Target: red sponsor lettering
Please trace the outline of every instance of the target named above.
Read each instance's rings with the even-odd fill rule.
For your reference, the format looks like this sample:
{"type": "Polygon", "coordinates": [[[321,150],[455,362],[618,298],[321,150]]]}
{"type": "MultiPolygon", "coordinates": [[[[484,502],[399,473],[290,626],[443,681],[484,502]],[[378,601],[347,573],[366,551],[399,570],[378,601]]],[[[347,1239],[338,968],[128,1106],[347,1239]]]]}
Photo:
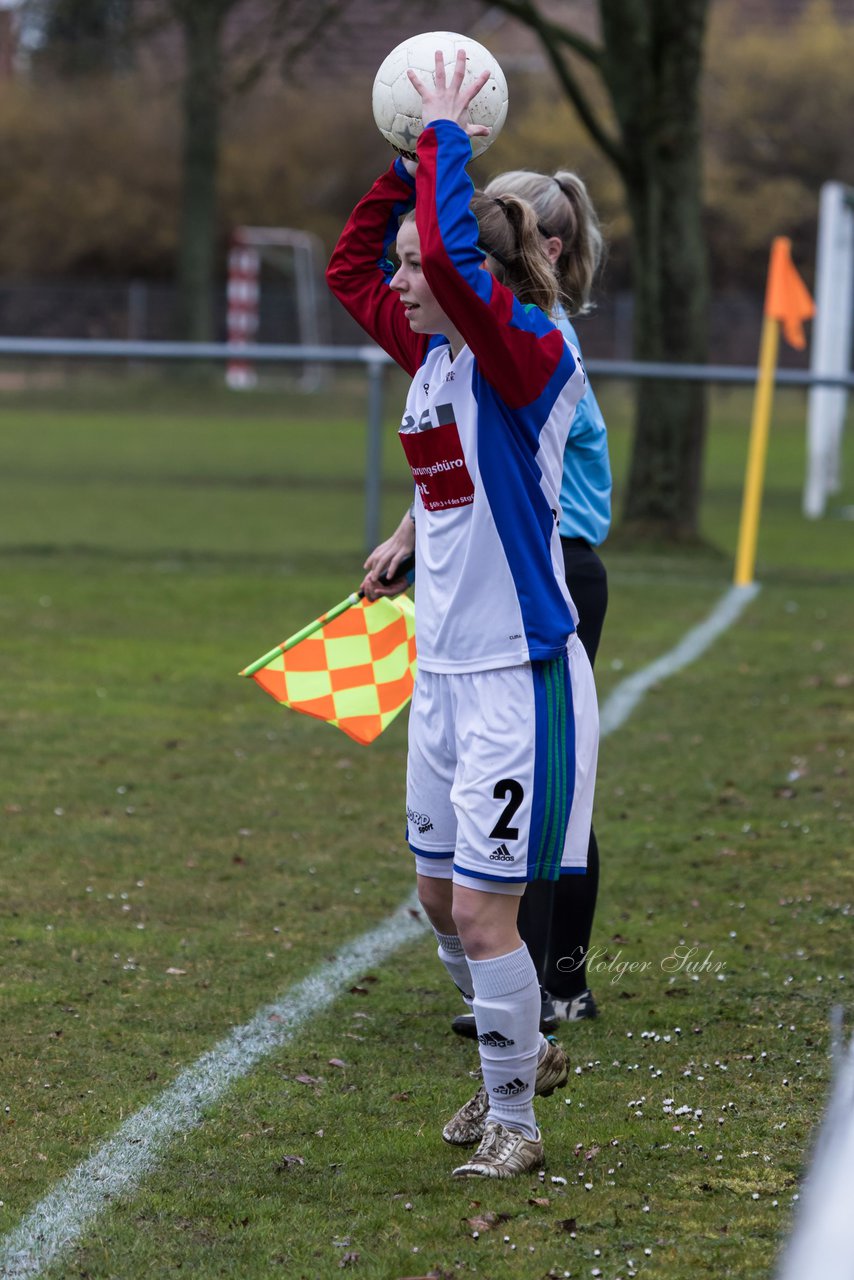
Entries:
{"type": "Polygon", "coordinates": [[[424,431],[401,432],[400,439],[424,508],[432,511],[456,508],[471,504],[474,499],[474,486],[466,464],[456,422],[450,422],[424,431]]]}

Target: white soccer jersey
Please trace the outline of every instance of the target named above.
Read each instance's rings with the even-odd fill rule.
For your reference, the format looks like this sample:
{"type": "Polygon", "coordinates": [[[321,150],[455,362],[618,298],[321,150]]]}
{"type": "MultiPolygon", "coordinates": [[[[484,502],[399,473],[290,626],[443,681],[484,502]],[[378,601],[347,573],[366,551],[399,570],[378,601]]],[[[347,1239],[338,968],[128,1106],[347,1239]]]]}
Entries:
{"type": "Polygon", "coordinates": [[[483,386],[476,397],[477,370],[472,349],[465,347],[455,361],[446,342],[431,349],[410,390],[400,435],[416,484],[416,621],[419,664],[424,670],[449,673],[512,666],[533,659],[552,658],[562,651],[578,619],[565,585],[557,517],[564,449],[576,388],[559,397],[535,441],[520,441],[515,423],[483,386]],[[540,520],[530,520],[529,495],[534,489],[540,520]],[[485,431],[485,399],[493,402],[485,431]]]}
{"type": "Polygon", "coordinates": [[[578,619],[565,584],[558,525],[564,449],[574,410],[587,384],[579,358],[545,314],[522,304],[484,268],[477,223],[469,208],[473,188],[464,167],[471,143],[463,130],[451,121],[435,121],[419,137],[416,183],[398,160],[356,207],[339,241],[327,274],[331,288],[364,328],[414,377],[400,434],[416,485],[416,638],[420,668],[437,673],[472,672],[555,658],[563,654],[578,619]],[[396,238],[400,216],[410,209],[417,189],[416,215],[423,273],[438,303],[467,344],[454,361],[446,338],[413,334],[397,295],[388,289],[387,247],[396,238]]]}

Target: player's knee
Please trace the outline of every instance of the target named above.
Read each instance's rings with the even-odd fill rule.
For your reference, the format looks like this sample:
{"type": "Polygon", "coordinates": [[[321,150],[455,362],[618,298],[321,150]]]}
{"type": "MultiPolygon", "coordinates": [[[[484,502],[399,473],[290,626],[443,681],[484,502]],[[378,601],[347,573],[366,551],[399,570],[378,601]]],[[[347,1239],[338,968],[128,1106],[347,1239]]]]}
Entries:
{"type": "Polygon", "coordinates": [[[464,901],[457,895],[454,901],[453,913],[456,930],[462,941],[467,955],[477,958],[486,950],[490,949],[492,941],[492,931],[489,920],[482,911],[478,909],[481,905],[477,898],[464,901]]]}
{"type": "Polygon", "coordinates": [[[454,896],[453,913],[456,931],[461,939],[467,956],[474,960],[489,958],[508,953],[521,945],[517,927],[519,895],[478,891],[457,886],[454,896]]]}
{"type": "Polygon", "coordinates": [[[436,878],[420,876],[418,880],[418,899],[432,925],[445,933],[452,933],[453,918],[451,912],[452,901],[451,882],[436,878]]]}

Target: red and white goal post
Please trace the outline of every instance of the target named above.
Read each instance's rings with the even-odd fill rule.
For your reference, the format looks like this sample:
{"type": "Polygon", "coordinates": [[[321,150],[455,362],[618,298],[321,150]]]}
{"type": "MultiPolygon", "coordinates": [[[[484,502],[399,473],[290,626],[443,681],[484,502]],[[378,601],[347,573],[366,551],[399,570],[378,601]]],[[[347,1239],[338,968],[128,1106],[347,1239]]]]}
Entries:
{"type": "MultiPolygon", "coordinates": [[[[325,336],[327,303],[325,290],[321,288],[323,256],[323,248],[319,238],[308,232],[297,229],[241,226],[234,230],[228,256],[227,307],[227,340],[234,353],[227,363],[226,380],[229,387],[239,390],[251,389],[258,381],[253,364],[240,351],[257,340],[261,294],[262,264],[267,261],[280,268],[284,259],[292,269],[295,286],[296,314],[300,345],[320,346],[325,336]]],[[[314,389],[321,383],[322,371],[317,364],[307,364],[304,369],[302,383],[304,389],[314,389]]]]}

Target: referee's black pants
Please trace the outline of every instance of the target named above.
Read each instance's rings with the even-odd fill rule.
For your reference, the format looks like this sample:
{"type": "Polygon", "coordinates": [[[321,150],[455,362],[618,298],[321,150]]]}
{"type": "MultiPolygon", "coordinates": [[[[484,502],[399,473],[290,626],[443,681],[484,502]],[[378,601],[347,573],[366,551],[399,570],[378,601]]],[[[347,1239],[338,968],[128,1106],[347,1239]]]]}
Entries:
{"type": "MultiPolygon", "coordinates": [[[[533,959],[541,985],[554,997],[564,1000],[572,999],[588,987],[586,965],[599,882],[599,855],[595,833],[591,827],[586,874],[565,875],[553,882],[539,880],[529,883],[520,904],[519,929],[533,959]]],[[[596,551],[581,538],[562,538],[566,583],[579,614],[578,636],[593,666],[598,647],[608,603],[607,572],[596,551]]]]}

